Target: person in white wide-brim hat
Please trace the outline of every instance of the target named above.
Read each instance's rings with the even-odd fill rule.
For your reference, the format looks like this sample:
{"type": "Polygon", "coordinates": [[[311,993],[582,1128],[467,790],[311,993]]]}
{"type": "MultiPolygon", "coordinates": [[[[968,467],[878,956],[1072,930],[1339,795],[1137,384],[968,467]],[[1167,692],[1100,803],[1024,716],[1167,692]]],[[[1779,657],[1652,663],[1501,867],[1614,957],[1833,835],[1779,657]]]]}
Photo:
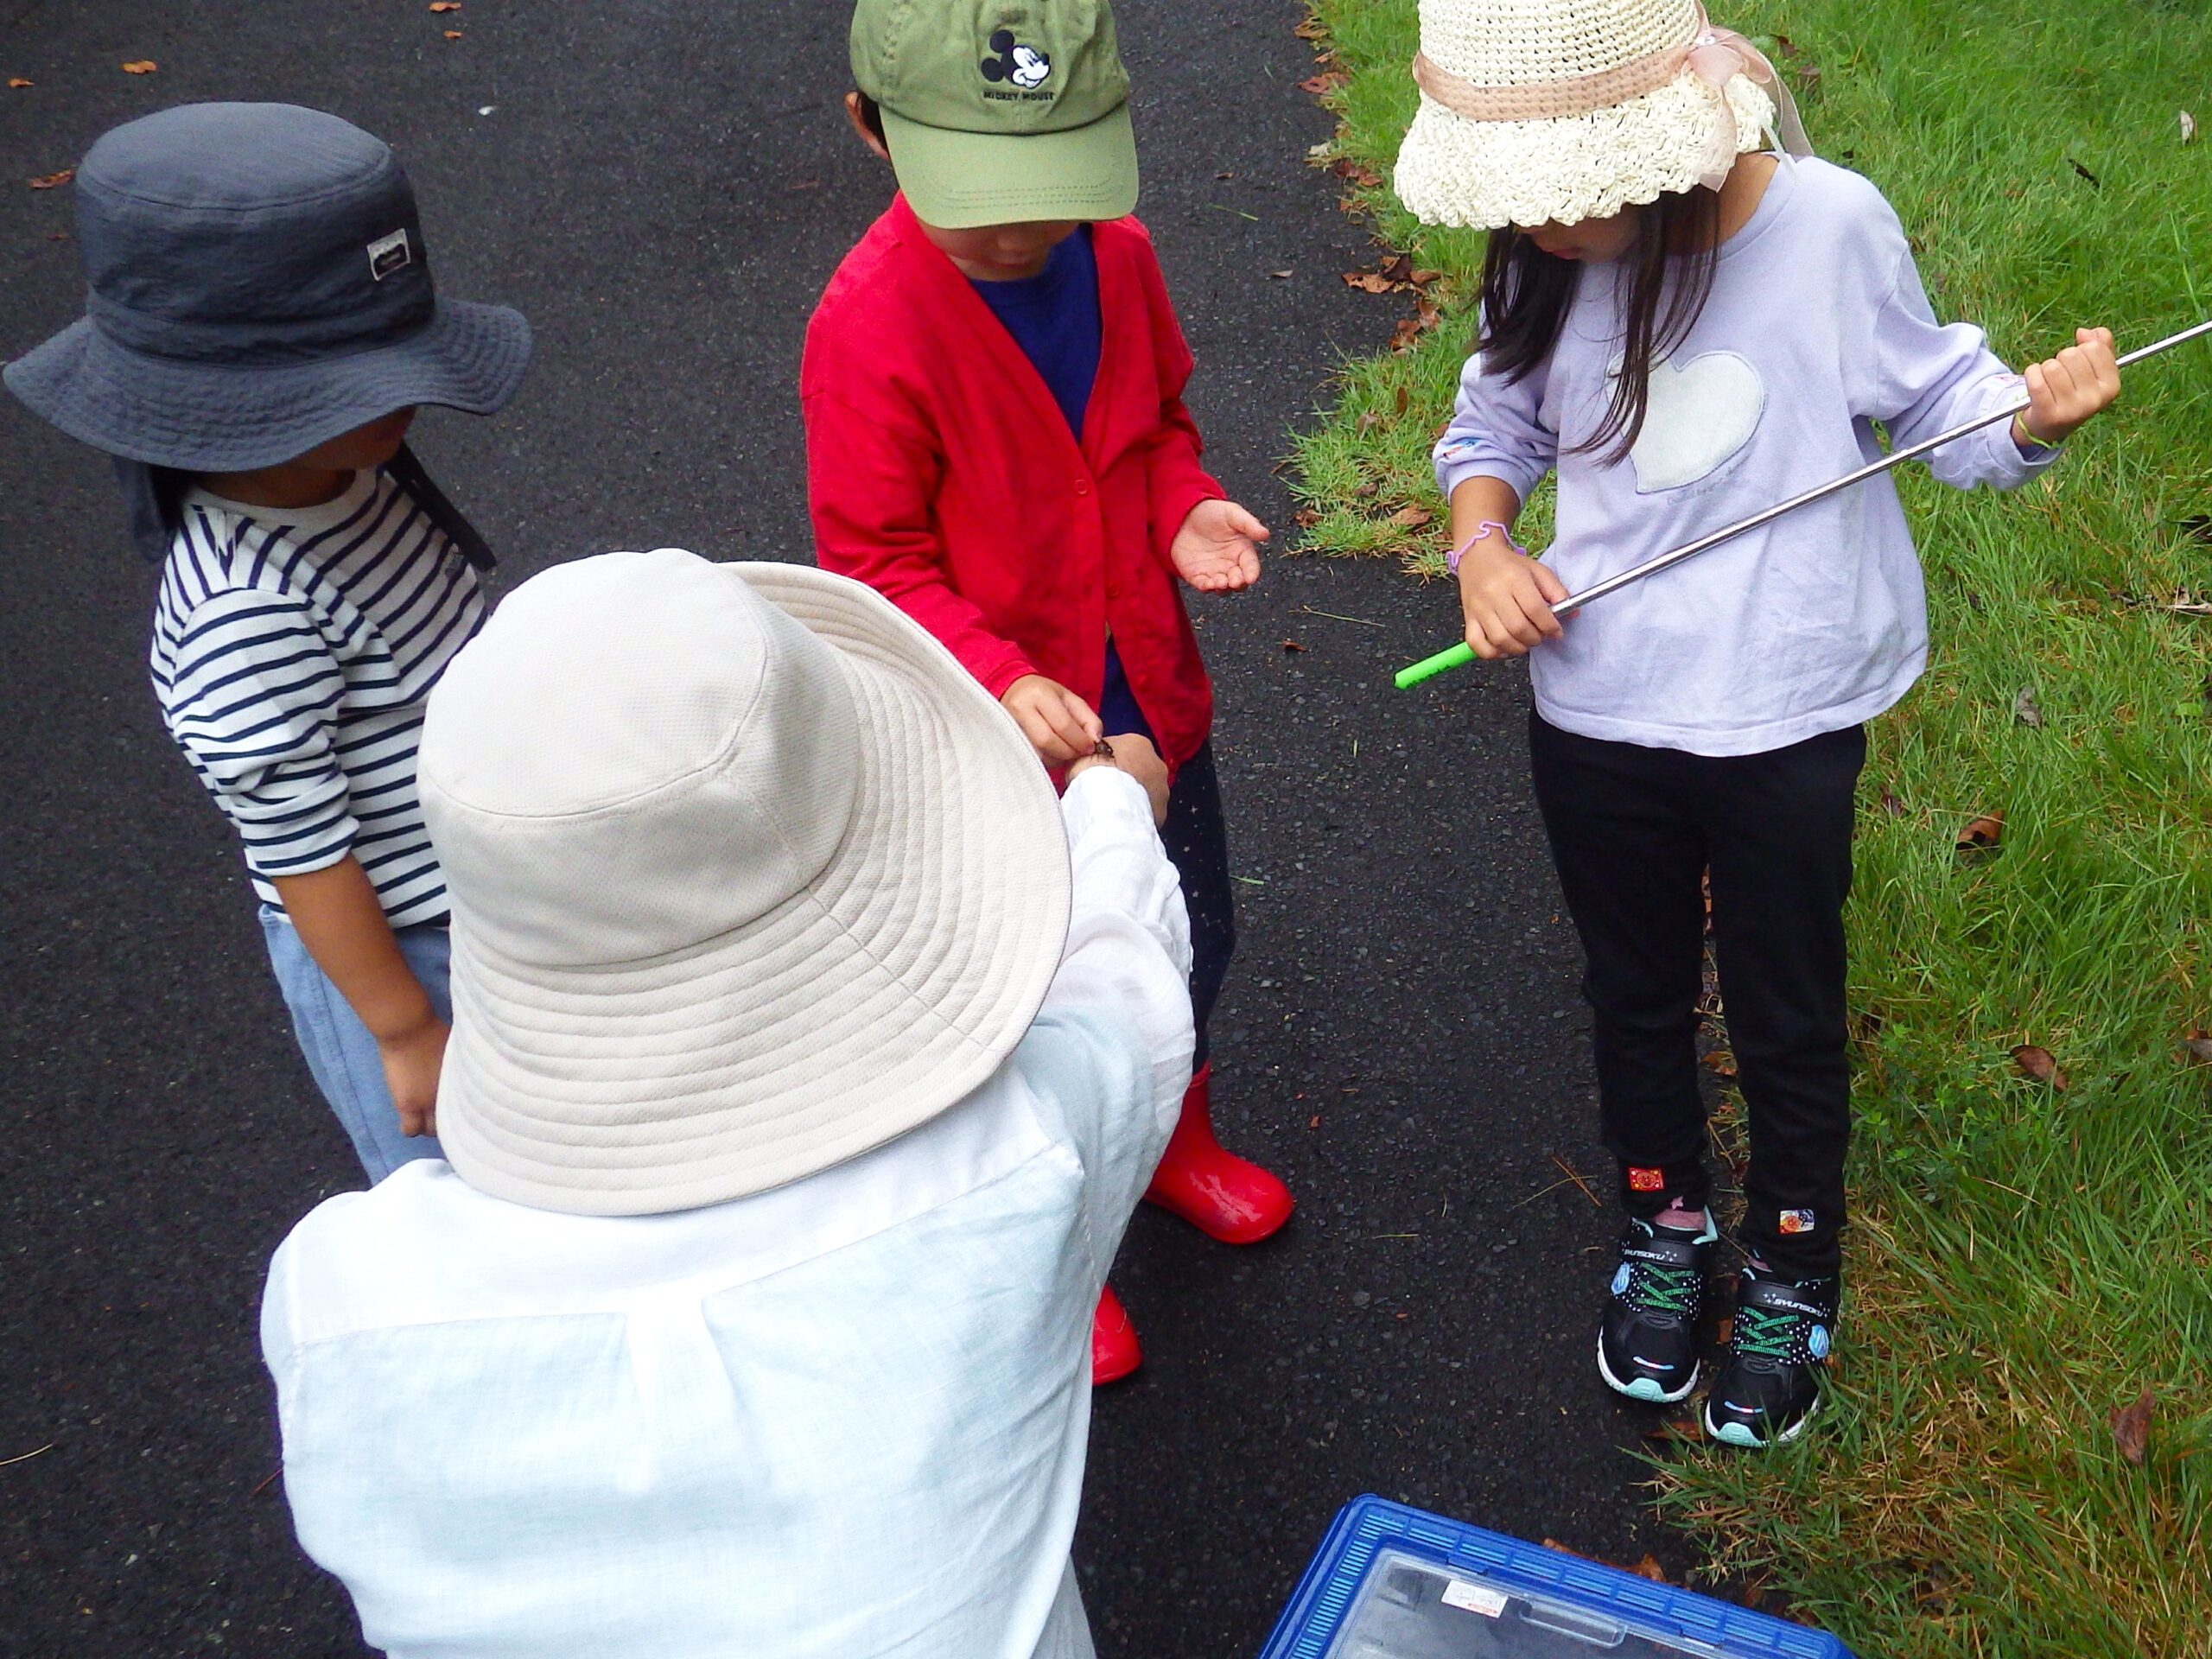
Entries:
{"type": "Polygon", "coordinates": [[[1933,450],[1931,470],[1958,486],[2013,486],[2054,460],[2058,442],[2118,393],[2110,333],[2085,328],[2055,358],[2014,376],[1968,325],[1937,325],[1896,215],[1866,180],[1812,158],[1785,86],[1749,41],[1711,25],[1696,0],[1421,0],[1418,110],[1396,162],[1395,191],[1430,223],[1488,229],[1476,350],[1435,452],[1467,645],[1480,657],[1529,656],[1532,772],[1564,894],[1586,951],[1602,1121],[1627,1216],[1596,1344],[1602,1380],[1633,1400],[1679,1403],[1700,1385],[1699,1320],[1716,1245],[1695,1041],[1709,872],[1710,912],[1751,1145],[1731,1344],[1704,1399],[1704,1427],[1718,1442],[1755,1447],[1793,1438],[1816,1412],[1839,1312],[1849,1107],[1843,914],[1865,722],[1904,696],[1925,664],[1928,631],[1918,560],[1887,475],[1776,519],[1562,619],[1553,607],[1597,583],[1864,466],[1888,440],[1908,444],[2027,401],[2024,414],[1933,450]],[[1538,560],[1511,539],[1529,492],[1557,471],[1556,536],[1538,560]]]}
{"type": "Polygon", "coordinates": [[[1059,801],[1020,728],[940,645],[866,586],[809,568],[710,563],[666,549],[582,560],[524,582],[451,665],[429,705],[420,791],[454,901],[454,1023],[437,1107],[445,1154],[315,1210],[277,1252],[264,1308],[264,1350],[277,1384],[289,1500],[303,1548],[352,1591],[370,1644],[405,1656],[937,1655],[960,1659],[1089,1654],[1068,1554],[1084,1460],[1090,1309],[1180,1105],[1192,1046],[1187,918],[1157,832],[1166,775],[1146,740],[1126,736],[1075,762],[1059,801]]]}

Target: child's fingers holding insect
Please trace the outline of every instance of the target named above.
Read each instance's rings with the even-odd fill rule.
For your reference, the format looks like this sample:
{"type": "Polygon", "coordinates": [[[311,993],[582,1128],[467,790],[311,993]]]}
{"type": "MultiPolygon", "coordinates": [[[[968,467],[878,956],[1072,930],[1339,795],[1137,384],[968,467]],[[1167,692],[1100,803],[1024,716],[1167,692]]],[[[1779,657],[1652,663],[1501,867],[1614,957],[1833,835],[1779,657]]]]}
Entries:
{"type": "Polygon", "coordinates": [[[1001,699],[1043,760],[1049,765],[1064,765],[1090,751],[1103,733],[1098,717],[1078,696],[1042,675],[1025,675],[1015,680],[1001,699]]]}

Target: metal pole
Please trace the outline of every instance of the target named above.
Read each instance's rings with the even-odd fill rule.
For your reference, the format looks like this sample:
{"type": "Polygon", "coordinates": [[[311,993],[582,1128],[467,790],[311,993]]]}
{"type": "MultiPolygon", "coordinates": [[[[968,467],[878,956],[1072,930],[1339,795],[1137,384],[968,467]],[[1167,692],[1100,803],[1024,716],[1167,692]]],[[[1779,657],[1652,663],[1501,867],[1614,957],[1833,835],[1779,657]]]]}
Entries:
{"type": "MultiPolygon", "coordinates": [[[[1600,582],[1552,607],[1554,615],[1562,615],[1741,535],[1763,526],[1791,512],[1893,468],[1964,435],[2025,411],[2031,405],[2024,400],[1885,455],[1882,459],[1600,582]]],[[[2212,319],[2116,359],[2116,366],[2124,367],[2212,331],[2212,319]]]]}

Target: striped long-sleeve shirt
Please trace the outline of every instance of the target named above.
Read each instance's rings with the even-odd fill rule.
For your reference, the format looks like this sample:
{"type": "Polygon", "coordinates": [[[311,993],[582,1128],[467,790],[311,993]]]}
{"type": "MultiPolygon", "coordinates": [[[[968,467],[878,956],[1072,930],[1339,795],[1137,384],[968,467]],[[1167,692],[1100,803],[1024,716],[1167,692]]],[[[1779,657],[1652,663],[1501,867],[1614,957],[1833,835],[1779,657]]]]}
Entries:
{"type": "Polygon", "coordinates": [[[153,683],[168,728],[200,778],[238,830],[256,890],[266,903],[281,903],[270,878],[323,869],[352,852],[369,875],[393,926],[444,920],[448,908],[442,872],[429,844],[416,791],[416,750],[428,696],[453,656],[481,627],[486,608],[472,569],[410,497],[382,473],[361,473],[336,500],[305,510],[247,507],[196,491],[188,495],[156,602],[150,661],[153,683]]]}

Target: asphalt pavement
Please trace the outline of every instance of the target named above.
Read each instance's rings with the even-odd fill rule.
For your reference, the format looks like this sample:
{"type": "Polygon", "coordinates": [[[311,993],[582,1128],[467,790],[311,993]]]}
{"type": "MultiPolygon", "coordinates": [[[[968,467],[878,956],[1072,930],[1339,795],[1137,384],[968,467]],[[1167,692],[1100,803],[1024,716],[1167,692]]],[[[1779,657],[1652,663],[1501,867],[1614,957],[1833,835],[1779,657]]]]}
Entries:
{"type": "MultiPolygon", "coordinates": [[[[1116,1276],[1148,1353],[1143,1371],[1100,1395],[1078,1562],[1105,1659],[1252,1656],[1338,1505],[1368,1490],[1612,1560],[1680,1556],[1637,1503],[1638,1414],[1613,1407],[1589,1360],[1609,1221],[1559,1161],[1603,1185],[1574,949],[1525,780],[1523,677],[1467,670],[1411,695],[1389,690],[1388,671],[1449,640],[1454,606],[1385,564],[1281,557],[1252,594],[1194,604],[1221,702],[1217,741],[1240,881],[1243,949],[1216,1021],[1224,1137],[1286,1175],[1301,1209],[1277,1240],[1236,1251],[1151,1211],[1138,1216],[1116,1276]]],[[[105,462],[0,401],[0,1652],[16,1656],[359,1654],[349,1605],[292,1541],[254,1325],[267,1256],[301,1213],[360,1176],[292,1047],[232,836],[161,728],[143,667],[153,575],[128,550],[105,462]]],[[[277,99],[332,109],[392,141],[415,180],[442,289],[520,306],[537,327],[537,361],[520,399],[495,420],[428,413],[416,446],[502,554],[501,587],[558,561],[611,549],[679,544],[715,557],[809,558],[795,382],[804,321],[834,264],[888,197],[888,177],[846,132],[843,6],[479,0],[436,14],[416,0],[1,1],[0,88],[0,357],[20,353],[79,312],[70,189],[27,187],[71,165],[108,125],[176,101],[277,99]]],[[[1122,0],[1149,221],[1199,365],[1189,398],[1230,491],[1294,540],[1279,461],[1342,357],[1381,345],[1402,307],[1338,281],[1372,251],[1304,156],[1332,124],[1295,85],[1312,67],[1286,0],[1122,0]]]]}

